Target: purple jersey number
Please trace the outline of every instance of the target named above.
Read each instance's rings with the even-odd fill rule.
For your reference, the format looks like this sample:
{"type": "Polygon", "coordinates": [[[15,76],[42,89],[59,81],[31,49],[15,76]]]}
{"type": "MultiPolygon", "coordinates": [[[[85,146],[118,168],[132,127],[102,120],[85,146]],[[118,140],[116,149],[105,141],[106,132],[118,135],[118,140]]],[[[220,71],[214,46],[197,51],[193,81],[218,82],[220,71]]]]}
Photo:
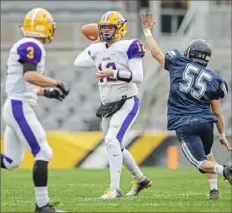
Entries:
{"type": "MultiPolygon", "coordinates": [[[[113,62],[109,62],[106,64],[106,68],[113,68],[111,69],[116,70],[117,68],[116,69],[116,64],[113,62]]],[[[108,77],[107,76],[106,81],[112,81],[110,82],[114,81],[116,81],[118,80],[112,77],[108,77]]],[[[102,63],[100,63],[98,67],[99,70],[102,71],[102,63]]],[[[103,79],[100,79],[100,82],[103,82],[103,79]]]]}

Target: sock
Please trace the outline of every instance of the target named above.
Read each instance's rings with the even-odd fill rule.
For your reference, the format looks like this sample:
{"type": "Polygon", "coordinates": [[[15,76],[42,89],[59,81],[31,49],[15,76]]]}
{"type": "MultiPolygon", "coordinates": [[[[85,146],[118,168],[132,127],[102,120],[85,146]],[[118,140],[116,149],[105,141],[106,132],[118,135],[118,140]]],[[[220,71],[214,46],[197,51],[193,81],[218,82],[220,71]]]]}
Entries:
{"type": "Polygon", "coordinates": [[[48,168],[48,163],[47,161],[37,160],[36,162],[35,160],[33,171],[33,178],[35,189],[35,191],[36,203],[38,207],[42,207],[48,204],[49,202],[48,191],[47,186],[48,168]]]}
{"type": "Polygon", "coordinates": [[[4,158],[2,152],[1,154],[1,168],[5,168],[6,170],[6,167],[4,163],[4,158]]]}
{"type": "Polygon", "coordinates": [[[217,179],[208,179],[210,187],[210,190],[214,190],[212,189],[218,190],[217,181],[217,179]]]}
{"type": "Polygon", "coordinates": [[[216,164],[215,169],[214,167],[214,171],[216,174],[223,175],[223,173],[224,167],[222,165],[216,164]]]}
{"type": "Polygon", "coordinates": [[[119,144],[116,146],[112,146],[107,149],[109,157],[109,164],[110,170],[111,188],[115,188],[119,189],[120,187],[120,181],[122,165],[122,155],[121,150],[119,144]]]}
{"type": "Polygon", "coordinates": [[[140,182],[143,181],[144,177],[143,173],[141,171],[137,165],[133,157],[130,152],[126,149],[123,149],[122,156],[123,154],[123,164],[127,169],[130,173],[136,182],[140,182]]]}
{"type": "Polygon", "coordinates": [[[47,186],[43,187],[35,187],[36,203],[38,207],[42,207],[48,204],[49,202],[48,190],[47,186]]]}

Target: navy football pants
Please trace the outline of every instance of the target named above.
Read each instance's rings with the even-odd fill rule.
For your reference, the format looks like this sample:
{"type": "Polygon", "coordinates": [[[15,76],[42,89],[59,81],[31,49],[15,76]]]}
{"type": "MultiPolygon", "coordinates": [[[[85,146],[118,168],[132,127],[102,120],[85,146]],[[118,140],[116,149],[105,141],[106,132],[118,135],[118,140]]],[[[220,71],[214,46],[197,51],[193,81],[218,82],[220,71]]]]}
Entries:
{"type": "Polygon", "coordinates": [[[200,169],[200,163],[203,161],[207,160],[207,155],[208,155],[212,154],[211,149],[213,144],[214,136],[214,123],[212,122],[200,123],[198,119],[197,121],[192,121],[190,124],[181,126],[177,129],[176,130],[176,134],[181,145],[183,152],[191,164],[200,169]]]}

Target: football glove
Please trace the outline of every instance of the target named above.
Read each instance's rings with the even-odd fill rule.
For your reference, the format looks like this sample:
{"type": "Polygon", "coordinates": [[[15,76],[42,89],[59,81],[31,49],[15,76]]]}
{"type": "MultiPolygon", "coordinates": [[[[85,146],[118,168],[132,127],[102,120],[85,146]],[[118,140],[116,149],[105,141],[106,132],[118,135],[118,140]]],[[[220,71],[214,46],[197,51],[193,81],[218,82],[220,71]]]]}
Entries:
{"type": "Polygon", "coordinates": [[[45,89],[44,90],[44,96],[48,98],[53,98],[58,100],[61,101],[65,98],[65,96],[60,89],[56,88],[47,88],[45,89]]]}
{"type": "Polygon", "coordinates": [[[61,90],[64,96],[67,96],[69,94],[70,90],[70,86],[66,83],[59,81],[58,82],[57,87],[61,90]]]}

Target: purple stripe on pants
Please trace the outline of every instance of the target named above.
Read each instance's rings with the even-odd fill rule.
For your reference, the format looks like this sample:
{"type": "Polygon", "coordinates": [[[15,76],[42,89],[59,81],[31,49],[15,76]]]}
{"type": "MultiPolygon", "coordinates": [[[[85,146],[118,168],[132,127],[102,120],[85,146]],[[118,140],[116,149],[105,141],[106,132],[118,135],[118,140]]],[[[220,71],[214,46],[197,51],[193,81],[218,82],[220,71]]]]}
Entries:
{"type": "Polygon", "coordinates": [[[13,161],[12,159],[3,154],[2,155],[3,159],[4,159],[9,163],[11,164],[13,161]]]}
{"type": "Polygon", "coordinates": [[[23,134],[29,145],[31,149],[32,153],[34,156],[39,153],[40,149],[40,147],[33,132],[30,127],[25,118],[24,115],[22,104],[22,101],[18,100],[11,100],[12,111],[15,119],[19,126],[23,134]]]}
{"type": "Polygon", "coordinates": [[[121,142],[126,132],[134,119],[137,114],[139,107],[139,100],[137,96],[135,96],[134,99],[134,105],[132,109],[129,114],[128,114],[121,127],[117,135],[117,138],[119,142],[121,142]]]}

